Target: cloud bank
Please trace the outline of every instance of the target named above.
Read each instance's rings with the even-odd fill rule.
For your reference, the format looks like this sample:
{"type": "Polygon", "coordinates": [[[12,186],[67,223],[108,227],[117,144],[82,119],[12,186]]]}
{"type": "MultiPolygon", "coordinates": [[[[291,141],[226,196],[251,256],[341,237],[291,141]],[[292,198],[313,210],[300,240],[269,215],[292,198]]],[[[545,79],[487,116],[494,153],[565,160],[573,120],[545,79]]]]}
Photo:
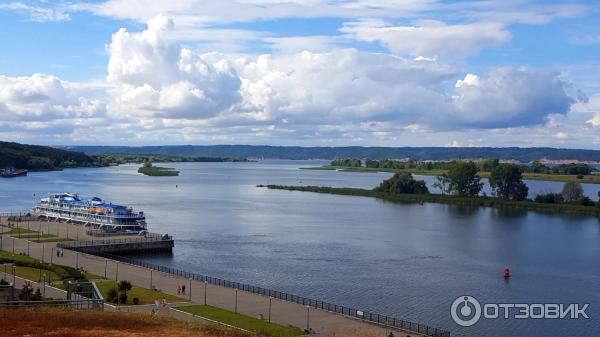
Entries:
{"type": "MultiPolygon", "coordinates": [[[[183,143],[204,142],[332,144],[341,145],[350,141],[365,144],[404,145],[397,140],[421,134],[432,136],[420,144],[447,142],[458,133],[468,131],[474,138],[461,142],[476,145],[487,134],[509,134],[524,128],[553,128],[566,118],[575,101],[567,94],[568,86],[557,71],[520,68],[497,68],[483,74],[466,73],[455,66],[436,60],[438,56],[472,54],[484,44],[504,43],[510,38],[501,26],[459,25],[448,26],[437,22],[424,22],[418,27],[385,26],[362,22],[345,26],[344,31],[361,39],[377,40],[389,46],[391,53],[376,53],[340,48],[325,52],[301,52],[255,55],[200,53],[182,45],[170,36],[176,31],[173,21],[163,14],[148,20],[146,29],[138,33],[119,29],[106,47],[109,57],[105,81],[98,83],[69,83],[49,75],[35,74],[29,77],[0,77],[0,111],[4,125],[9,121],[14,126],[9,136],[21,131],[21,136],[46,134],[54,142],[68,140],[73,143],[183,143]],[[55,132],[61,125],[65,128],[59,133],[55,132]]],[[[580,125],[594,128],[599,125],[597,112],[590,111],[580,125]]],[[[558,140],[567,142],[571,133],[563,129],[558,140]]],[[[556,141],[559,130],[548,132],[548,138],[556,141]]]]}

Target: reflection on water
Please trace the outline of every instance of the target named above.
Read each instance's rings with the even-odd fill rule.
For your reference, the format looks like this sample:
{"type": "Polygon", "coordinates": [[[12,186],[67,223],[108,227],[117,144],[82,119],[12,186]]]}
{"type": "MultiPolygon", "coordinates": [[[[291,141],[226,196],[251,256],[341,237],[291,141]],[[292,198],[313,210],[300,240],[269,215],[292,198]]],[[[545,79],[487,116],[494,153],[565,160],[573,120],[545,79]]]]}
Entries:
{"type": "MultiPolygon", "coordinates": [[[[458,295],[472,295],[483,302],[522,303],[542,302],[591,303],[592,313],[600,303],[600,266],[597,261],[600,251],[600,222],[596,218],[546,214],[510,209],[498,209],[436,204],[396,204],[370,198],[271,190],[255,187],[262,183],[373,187],[390,174],[370,174],[327,171],[298,170],[301,165],[314,166],[320,162],[269,161],[256,163],[174,163],[169,165],[181,170],[180,177],[146,177],[136,173],[137,166],[66,170],[62,172],[34,173],[23,179],[0,180],[0,206],[3,211],[25,209],[34,202],[34,193],[38,196],[57,191],[74,191],[83,195],[104,197],[114,202],[130,204],[146,212],[151,231],[172,233],[177,242],[172,256],[155,255],[143,257],[150,261],[217,277],[253,284],[346,305],[375,311],[450,329],[455,336],[592,336],[600,327],[594,315],[588,321],[483,321],[470,328],[460,328],[450,321],[449,306],[458,295]],[[508,284],[503,278],[504,267],[510,267],[512,276],[508,284]]],[[[553,183],[543,188],[561,189],[562,185],[553,183]]]]}

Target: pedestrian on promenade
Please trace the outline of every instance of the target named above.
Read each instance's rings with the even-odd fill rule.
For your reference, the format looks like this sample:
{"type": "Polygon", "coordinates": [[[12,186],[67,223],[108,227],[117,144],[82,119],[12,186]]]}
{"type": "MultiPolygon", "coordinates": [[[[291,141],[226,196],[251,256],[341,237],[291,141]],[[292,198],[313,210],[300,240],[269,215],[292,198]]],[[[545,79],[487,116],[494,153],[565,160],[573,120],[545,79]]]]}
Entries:
{"type": "Polygon", "coordinates": [[[61,257],[64,257],[64,252],[65,251],[61,250],[61,257]]]}
{"type": "Polygon", "coordinates": [[[181,286],[178,286],[177,289],[177,294],[181,294],[181,286]]]}
{"type": "Polygon", "coordinates": [[[394,335],[392,331],[391,330],[388,336],[389,337],[394,337],[394,335]]]}
{"type": "Polygon", "coordinates": [[[185,285],[182,285],[182,294],[185,294],[185,289],[186,289],[185,285]]]}
{"type": "Polygon", "coordinates": [[[58,258],[59,256],[60,258],[60,250],[57,249],[56,253],[58,258]]]}

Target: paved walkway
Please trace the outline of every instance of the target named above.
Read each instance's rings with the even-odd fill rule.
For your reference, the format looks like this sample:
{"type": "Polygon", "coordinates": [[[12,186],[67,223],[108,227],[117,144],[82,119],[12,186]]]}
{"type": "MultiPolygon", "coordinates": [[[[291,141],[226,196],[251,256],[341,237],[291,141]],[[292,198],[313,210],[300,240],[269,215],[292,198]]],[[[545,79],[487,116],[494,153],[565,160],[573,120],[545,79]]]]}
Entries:
{"type": "MultiPolygon", "coordinates": [[[[30,256],[49,262],[51,253],[53,263],[75,267],[81,267],[91,273],[102,276],[106,275],[109,279],[129,280],[132,284],[150,289],[152,283],[157,289],[169,294],[177,296],[184,296],[191,300],[191,304],[204,304],[205,292],[207,304],[234,311],[236,306],[236,290],[175,277],[171,275],[91,255],[64,250],[64,257],[56,257],[55,251],[56,243],[33,243],[23,239],[13,239],[3,234],[2,245],[7,252],[12,250],[13,240],[16,253],[29,251],[30,256]],[[186,284],[186,295],[177,295],[177,287],[186,284]]],[[[271,321],[279,324],[296,326],[302,329],[311,328],[317,336],[325,336],[335,332],[339,336],[343,336],[347,333],[359,331],[373,334],[373,336],[387,336],[389,330],[360,320],[338,314],[328,312],[281,300],[272,299],[271,321]]],[[[269,297],[238,291],[237,296],[237,312],[254,317],[261,315],[268,318],[269,297]]],[[[419,336],[421,335],[395,330],[395,336],[419,336]]],[[[77,227],[81,226],[62,223],[56,227],[66,233],[67,226],[77,227]]],[[[76,228],[70,228],[70,233],[74,232],[76,228]]],[[[52,222],[49,226],[52,235],[52,228],[52,222]]],[[[42,223],[41,230],[46,232],[42,223]]]]}

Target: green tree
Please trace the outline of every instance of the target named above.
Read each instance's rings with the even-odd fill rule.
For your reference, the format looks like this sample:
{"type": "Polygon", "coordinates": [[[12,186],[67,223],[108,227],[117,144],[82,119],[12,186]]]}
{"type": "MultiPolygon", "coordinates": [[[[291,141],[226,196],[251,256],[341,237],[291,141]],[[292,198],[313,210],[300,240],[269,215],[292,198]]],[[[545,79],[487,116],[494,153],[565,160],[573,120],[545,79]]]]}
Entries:
{"type": "Polygon", "coordinates": [[[441,194],[444,195],[448,193],[450,193],[449,188],[450,181],[446,174],[442,174],[444,175],[436,176],[435,179],[436,180],[432,187],[439,189],[441,194]]]}
{"type": "Polygon", "coordinates": [[[489,158],[491,159],[486,159],[484,160],[480,163],[481,167],[481,171],[487,172],[491,172],[493,169],[499,165],[499,159],[497,158],[489,158]]]}
{"type": "Polygon", "coordinates": [[[523,200],[527,198],[528,192],[528,188],[522,180],[522,174],[518,165],[514,164],[502,164],[495,167],[491,172],[489,180],[490,186],[497,196],[504,199],[523,200]]]}
{"type": "Polygon", "coordinates": [[[583,200],[584,194],[583,195],[583,190],[581,184],[577,182],[572,182],[570,181],[565,183],[562,191],[562,195],[565,202],[570,203],[577,203],[583,200]]]}
{"type": "Polygon", "coordinates": [[[428,194],[429,192],[425,182],[422,180],[415,180],[411,174],[406,172],[401,172],[399,173],[395,173],[393,177],[382,182],[379,187],[375,188],[376,191],[397,194],[428,194]]]}
{"type": "Polygon", "coordinates": [[[477,166],[474,162],[468,161],[469,162],[461,161],[454,161],[450,166],[447,176],[449,180],[449,191],[457,195],[464,196],[477,196],[483,188],[483,184],[480,180],[482,179],[477,174],[478,170],[477,166]]]}

